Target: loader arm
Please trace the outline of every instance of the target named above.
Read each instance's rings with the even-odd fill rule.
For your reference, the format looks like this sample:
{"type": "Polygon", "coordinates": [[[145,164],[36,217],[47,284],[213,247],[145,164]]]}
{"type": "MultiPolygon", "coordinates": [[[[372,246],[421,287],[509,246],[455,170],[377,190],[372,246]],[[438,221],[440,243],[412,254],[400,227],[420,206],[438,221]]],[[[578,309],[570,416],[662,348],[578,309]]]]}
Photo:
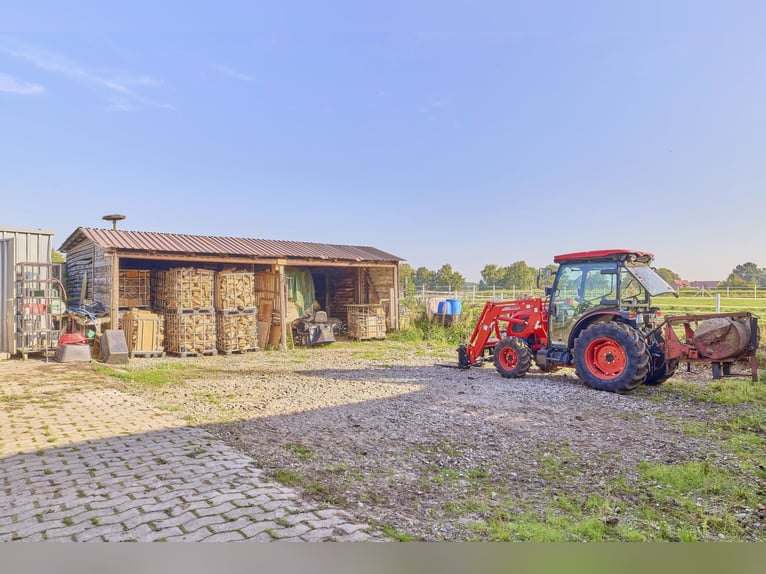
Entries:
{"type": "Polygon", "coordinates": [[[485,352],[491,353],[497,343],[506,337],[513,336],[528,340],[537,340],[539,332],[544,329],[543,300],[539,298],[531,298],[501,302],[487,302],[482,310],[468,343],[458,349],[460,367],[467,368],[480,362],[485,352]]]}

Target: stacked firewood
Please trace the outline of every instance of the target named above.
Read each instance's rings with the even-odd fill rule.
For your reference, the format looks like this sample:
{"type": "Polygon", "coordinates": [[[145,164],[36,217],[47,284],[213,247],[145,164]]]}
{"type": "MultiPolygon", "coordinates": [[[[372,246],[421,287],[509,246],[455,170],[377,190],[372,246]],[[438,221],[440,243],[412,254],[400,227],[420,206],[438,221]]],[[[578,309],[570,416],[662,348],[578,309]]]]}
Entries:
{"type": "Polygon", "coordinates": [[[155,306],[160,309],[187,309],[212,312],[214,304],[215,272],[211,270],[192,268],[174,268],[167,271],[159,271],[155,272],[153,299],[155,306]]]}
{"type": "Polygon", "coordinates": [[[187,354],[196,355],[216,354],[217,350],[215,314],[209,313],[184,313],[168,311],[165,315],[165,331],[166,348],[169,353],[178,354],[183,356],[187,354]]]}
{"type": "Polygon", "coordinates": [[[216,274],[215,307],[217,311],[240,311],[251,310],[256,307],[255,292],[255,282],[253,273],[244,271],[221,271],[216,274]]]}
{"type": "Polygon", "coordinates": [[[118,279],[119,285],[119,306],[124,307],[142,307],[150,305],[150,277],[151,275],[149,270],[120,270],[118,279]]]}
{"type": "Polygon", "coordinates": [[[249,311],[233,312],[217,312],[216,317],[216,334],[218,351],[226,354],[238,352],[242,353],[257,350],[258,346],[257,327],[257,318],[256,309],[249,311]]]}
{"type": "Polygon", "coordinates": [[[216,323],[214,311],[215,271],[195,268],[174,268],[167,271],[159,271],[155,273],[153,299],[155,306],[162,310],[165,318],[165,339],[167,352],[180,355],[217,354],[216,323]]]}
{"type": "Polygon", "coordinates": [[[348,335],[353,338],[360,340],[373,339],[386,339],[386,322],[385,311],[382,305],[364,304],[355,304],[353,305],[347,305],[348,317],[348,335]]]}
{"type": "Polygon", "coordinates": [[[217,348],[219,352],[228,353],[253,351],[257,349],[258,342],[256,322],[256,313],[255,278],[252,272],[233,270],[225,270],[217,273],[215,298],[216,310],[217,348]]]}

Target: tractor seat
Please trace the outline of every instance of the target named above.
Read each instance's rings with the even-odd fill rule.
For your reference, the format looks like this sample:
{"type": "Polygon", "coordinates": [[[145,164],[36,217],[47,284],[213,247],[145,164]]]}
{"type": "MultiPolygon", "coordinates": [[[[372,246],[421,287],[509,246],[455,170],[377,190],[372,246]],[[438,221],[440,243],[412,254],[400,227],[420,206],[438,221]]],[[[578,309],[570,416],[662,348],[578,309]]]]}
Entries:
{"type": "Polygon", "coordinates": [[[316,311],[313,317],[313,322],[316,323],[327,323],[328,319],[327,317],[327,313],[324,311],[316,311]]]}

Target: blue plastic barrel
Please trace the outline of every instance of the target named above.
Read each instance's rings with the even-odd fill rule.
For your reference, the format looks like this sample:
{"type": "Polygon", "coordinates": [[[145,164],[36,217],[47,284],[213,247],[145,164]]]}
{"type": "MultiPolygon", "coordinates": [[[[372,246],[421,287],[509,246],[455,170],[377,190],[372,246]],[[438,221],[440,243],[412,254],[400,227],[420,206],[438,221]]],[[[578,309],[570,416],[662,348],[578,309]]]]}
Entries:
{"type": "Polygon", "coordinates": [[[445,302],[449,305],[449,309],[448,313],[454,315],[460,315],[462,312],[462,301],[455,299],[449,299],[445,302]]]}
{"type": "Polygon", "coordinates": [[[449,299],[445,301],[440,301],[438,304],[437,311],[439,315],[452,315],[452,307],[449,299]]]}

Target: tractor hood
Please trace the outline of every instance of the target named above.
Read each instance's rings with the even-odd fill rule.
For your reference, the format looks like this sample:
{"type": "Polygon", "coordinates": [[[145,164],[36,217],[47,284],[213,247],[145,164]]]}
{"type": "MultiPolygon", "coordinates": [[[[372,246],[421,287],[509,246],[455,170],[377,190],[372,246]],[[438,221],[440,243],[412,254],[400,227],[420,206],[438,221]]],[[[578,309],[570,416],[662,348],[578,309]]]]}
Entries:
{"type": "Polygon", "coordinates": [[[638,264],[636,265],[626,265],[626,269],[638,280],[652,297],[664,294],[671,293],[678,298],[678,293],[652,268],[646,265],[638,264]]]}

